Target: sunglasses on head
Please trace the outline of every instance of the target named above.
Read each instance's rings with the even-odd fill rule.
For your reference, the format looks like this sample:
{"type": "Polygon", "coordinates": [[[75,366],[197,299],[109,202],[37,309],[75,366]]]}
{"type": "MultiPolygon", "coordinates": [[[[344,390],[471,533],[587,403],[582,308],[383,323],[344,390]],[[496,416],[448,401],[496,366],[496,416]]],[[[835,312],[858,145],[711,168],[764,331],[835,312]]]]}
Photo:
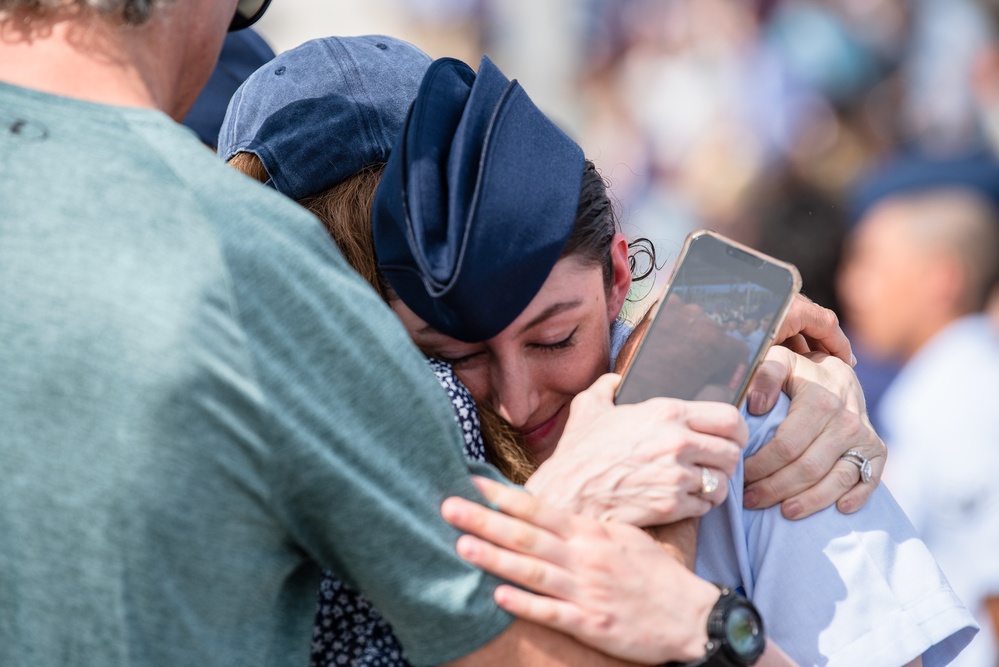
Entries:
{"type": "Polygon", "coordinates": [[[247,28],[257,22],[265,12],[271,0],[239,0],[235,14],[228,29],[229,33],[247,28]]]}

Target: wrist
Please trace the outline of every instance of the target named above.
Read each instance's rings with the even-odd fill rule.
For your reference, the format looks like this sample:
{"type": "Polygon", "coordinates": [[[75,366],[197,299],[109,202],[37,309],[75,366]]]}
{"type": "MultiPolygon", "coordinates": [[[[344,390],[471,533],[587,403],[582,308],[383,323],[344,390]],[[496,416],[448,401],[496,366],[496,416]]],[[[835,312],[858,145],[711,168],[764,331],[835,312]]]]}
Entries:
{"type": "Polygon", "coordinates": [[[749,600],[730,589],[719,586],[721,593],[709,610],[704,625],[706,639],[697,657],[686,662],[669,662],[665,667],[747,667],[756,663],[766,647],[766,641],[762,619],[755,607],[749,600]]]}
{"type": "Polygon", "coordinates": [[[711,612],[719,600],[720,596],[719,588],[714,584],[694,576],[697,582],[697,586],[693,594],[692,607],[690,611],[690,623],[685,624],[686,633],[682,641],[677,642],[672,653],[673,659],[666,665],[683,665],[689,662],[694,662],[704,656],[706,646],[708,642],[708,625],[711,612]]]}

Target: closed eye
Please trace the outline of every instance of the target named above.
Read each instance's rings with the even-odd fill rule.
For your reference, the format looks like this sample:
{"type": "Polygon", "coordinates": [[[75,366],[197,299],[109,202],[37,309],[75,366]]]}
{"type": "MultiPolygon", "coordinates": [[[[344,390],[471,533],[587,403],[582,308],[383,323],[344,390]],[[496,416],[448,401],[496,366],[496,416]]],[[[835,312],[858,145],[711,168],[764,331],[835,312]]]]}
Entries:
{"type": "Polygon", "coordinates": [[[457,367],[461,365],[466,364],[473,359],[483,354],[484,353],[480,351],[457,357],[450,357],[440,354],[431,355],[437,359],[446,363],[447,363],[453,367],[457,367]]]}
{"type": "Polygon", "coordinates": [[[543,350],[552,351],[564,349],[572,346],[575,342],[574,338],[579,326],[578,326],[572,330],[567,337],[557,342],[544,344],[545,343],[534,343],[530,346],[543,350]]]}

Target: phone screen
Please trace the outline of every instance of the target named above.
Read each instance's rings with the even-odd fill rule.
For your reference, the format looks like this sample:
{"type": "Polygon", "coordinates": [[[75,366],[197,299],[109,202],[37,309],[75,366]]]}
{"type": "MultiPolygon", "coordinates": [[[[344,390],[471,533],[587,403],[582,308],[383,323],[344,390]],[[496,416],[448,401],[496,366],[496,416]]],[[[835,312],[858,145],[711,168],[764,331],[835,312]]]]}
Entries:
{"type": "Polygon", "coordinates": [[[736,404],[740,402],[753,372],[765,353],[794,295],[800,287],[800,279],[793,265],[778,261],[710,232],[700,231],[689,236],[670,282],[656,306],[637,327],[618,361],[618,370],[624,367],[624,377],[616,395],[617,403],[634,403],[658,396],[695,400],[712,400],[736,404]]]}

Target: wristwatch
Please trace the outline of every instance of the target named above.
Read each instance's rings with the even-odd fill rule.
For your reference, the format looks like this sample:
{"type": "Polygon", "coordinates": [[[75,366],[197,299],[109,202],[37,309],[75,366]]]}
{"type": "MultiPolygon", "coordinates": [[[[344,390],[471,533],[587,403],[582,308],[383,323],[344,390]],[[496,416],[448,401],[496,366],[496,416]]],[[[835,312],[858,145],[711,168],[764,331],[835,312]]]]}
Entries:
{"type": "Polygon", "coordinates": [[[755,606],[748,599],[728,587],[719,586],[721,595],[709,614],[707,625],[708,640],[705,646],[707,655],[699,659],[685,663],[675,662],[667,663],[666,667],[743,667],[755,664],[764,651],[766,640],[762,618],[755,606]]]}

